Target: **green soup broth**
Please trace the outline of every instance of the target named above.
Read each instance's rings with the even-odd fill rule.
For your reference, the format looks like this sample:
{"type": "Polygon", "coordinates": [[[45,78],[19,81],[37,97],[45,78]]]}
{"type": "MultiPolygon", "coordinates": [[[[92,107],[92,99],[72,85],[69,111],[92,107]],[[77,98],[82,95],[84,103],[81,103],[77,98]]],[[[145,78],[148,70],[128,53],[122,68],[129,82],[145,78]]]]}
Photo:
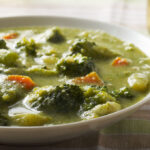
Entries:
{"type": "Polygon", "coordinates": [[[100,117],[119,110],[134,104],[142,99],[150,90],[150,58],[149,58],[133,44],[125,42],[102,31],[96,30],[89,30],[58,27],[26,27],[22,28],[0,29],[0,84],[0,125],[5,126],[40,126],[60,124],[85,120],[100,117]]]}

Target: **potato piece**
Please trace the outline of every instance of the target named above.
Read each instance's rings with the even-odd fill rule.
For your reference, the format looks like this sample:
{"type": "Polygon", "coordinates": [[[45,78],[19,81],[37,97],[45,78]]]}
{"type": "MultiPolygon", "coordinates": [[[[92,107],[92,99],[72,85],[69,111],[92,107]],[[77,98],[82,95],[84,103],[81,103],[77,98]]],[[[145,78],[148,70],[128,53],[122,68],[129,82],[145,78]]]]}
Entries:
{"type": "Polygon", "coordinates": [[[34,114],[30,113],[28,114],[20,114],[13,116],[11,117],[13,118],[11,118],[13,122],[15,125],[24,126],[40,126],[46,124],[50,122],[52,118],[47,116],[45,116],[41,114],[34,114]]]}
{"type": "Polygon", "coordinates": [[[141,91],[141,92],[146,90],[148,88],[148,84],[149,80],[147,75],[143,73],[135,73],[131,75],[128,79],[128,83],[131,88],[137,91],[141,91]]]}
{"type": "Polygon", "coordinates": [[[40,65],[32,65],[32,67],[30,67],[26,70],[26,74],[27,73],[31,74],[29,73],[34,74],[41,75],[50,76],[54,76],[58,74],[59,73],[55,70],[51,70],[42,68],[40,65]]]}
{"type": "Polygon", "coordinates": [[[112,113],[121,109],[121,105],[115,102],[106,102],[108,103],[96,105],[95,107],[90,110],[83,113],[81,117],[84,119],[91,119],[106,115],[112,113]]]}
{"type": "Polygon", "coordinates": [[[92,110],[92,113],[96,114],[94,115],[97,116],[102,116],[116,111],[121,109],[121,108],[120,104],[119,104],[115,102],[108,102],[105,104],[95,106],[92,110]]]}
{"type": "Polygon", "coordinates": [[[43,56],[41,57],[44,63],[44,64],[48,65],[52,65],[56,63],[58,60],[58,58],[54,56],[43,56]]]}

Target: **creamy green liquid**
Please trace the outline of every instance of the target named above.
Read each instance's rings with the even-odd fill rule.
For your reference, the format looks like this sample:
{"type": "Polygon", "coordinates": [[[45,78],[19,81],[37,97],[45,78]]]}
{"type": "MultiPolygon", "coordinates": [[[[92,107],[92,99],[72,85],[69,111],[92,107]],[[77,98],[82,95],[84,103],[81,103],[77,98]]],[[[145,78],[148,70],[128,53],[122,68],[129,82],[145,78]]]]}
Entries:
{"type": "MultiPolygon", "coordinates": [[[[107,59],[93,59],[94,63],[95,63],[96,71],[99,76],[104,82],[110,91],[112,90],[116,90],[122,87],[129,87],[128,80],[129,76],[135,73],[143,73],[147,75],[150,81],[150,61],[145,54],[132,44],[127,43],[102,31],[95,31],[78,29],[68,28],[60,28],[62,34],[65,38],[65,41],[57,44],[46,41],[46,36],[47,38],[52,27],[28,27],[24,28],[4,29],[0,29],[0,38],[9,33],[14,32],[20,33],[16,39],[6,40],[8,47],[19,54],[20,54],[20,62],[23,62],[26,68],[30,67],[34,65],[47,65],[51,70],[55,70],[56,62],[62,57],[63,53],[67,52],[69,48],[73,43],[76,38],[81,39],[85,38],[91,42],[95,42],[97,44],[107,48],[119,54],[119,56],[128,60],[129,64],[128,66],[121,66],[117,67],[112,66],[112,63],[115,57],[107,59]],[[41,48],[37,51],[40,55],[33,58],[29,56],[29,58],[25,58],[18,50],[15,46],[17,42],[18,42],[24,38],[29,39],[34,39],[36,43],[40,44],[41,48]],[[49,53],[48,56],[51,56],[52,62],[44,64],[42,56],[48,55],[46,54],[49,53]],[[53,55],[56,58],[53,61],[53,55]]],[[[47,85],[55,85],[53,86],[59,85],[65,83],[73,77],[69,77],[62,75],[43,75],[31,73],[25,74],[23,75],[28,75],[35,82],[37,87],[41,87],[47,85]]],[[[31,112],[36,114],[37,112],[32,109],[28,108],[23,104],[23,100],[21,100],[9,106],[1,104],[0,109],[4,110],[3,113],[7,114],[8,118],[17,114],[19,114],[31,112]]],[[[82,120],[79,115],[73,113],[65,114],[60,114],[54,113],[49,115],[54,119],[48,124],[58,124],[71,122],[78,121],[82,120]]],[[[146,90],[141,92],[137,91],[132,91],[135,97],[131,99],[123,99],[119,101],[122,108],[127,107],[139,101],[148,93],[150,88],[150,84],[149,83],[146,90]]],[[[12,125],[18,125],[12,121],[12,125]]],[[[6,74],[2,72],[1,75],[6,74]]]]}

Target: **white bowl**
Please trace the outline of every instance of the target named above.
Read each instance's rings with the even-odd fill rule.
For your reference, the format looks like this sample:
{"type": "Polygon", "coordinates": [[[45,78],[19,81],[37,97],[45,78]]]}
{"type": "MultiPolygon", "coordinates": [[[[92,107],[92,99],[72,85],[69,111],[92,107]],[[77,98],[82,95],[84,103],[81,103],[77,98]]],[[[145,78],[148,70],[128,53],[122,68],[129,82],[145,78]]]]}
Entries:
{"type": "MultiPolygon", "coordinates": [[[[47,127],[41,127],[43,126],[37,127],[0,127],[0,143],[15,144],[35,144],[48,143],[61,140],[66,139],[73,137],[78,136],[89,131],[96,130],[98,130],[112,124],[117,121],[122,119],[129,115],[135,111],[145,103],[150,100],[150,93],[140,101],[137,103],[131,106],[117,112],[98,118],[86,121],[82,121],[73,123],[58,125],[51,126],[47,127]]],[[[146,55],[150,56],[150,40],[147,38],[129,29],[122,27],[97,21],[73,18],[64,17],[46,16],[21,16],[17,17],[10,17],[0,18],[0,28],[12,27],[33,26],[40,26],[55,25],[60,26],[80,28],[95,29],[100,29],[109,33],[125,41],[133,43],[141,49],[146,55]]]]}

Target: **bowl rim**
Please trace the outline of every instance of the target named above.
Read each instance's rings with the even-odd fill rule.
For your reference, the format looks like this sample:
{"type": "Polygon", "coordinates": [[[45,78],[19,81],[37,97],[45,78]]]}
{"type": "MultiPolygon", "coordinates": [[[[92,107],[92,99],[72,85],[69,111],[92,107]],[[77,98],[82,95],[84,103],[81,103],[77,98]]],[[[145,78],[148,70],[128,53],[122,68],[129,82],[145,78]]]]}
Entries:
{"type": "MultiPolygon", "coordinates": [[[[40,129],[57,128],[68,127],[72,126],[85,125],[93,123],[102,120],[107,119],[124,114],[129,111],[134,109],[138,108],[147,102],[150,101],[150,91],[145,97],[136,103],[120,110],[100,117],[88,120],[83,120],[70,123],[66,123],[54,125],[38,126],[0,126],[0,129],[6,130],[4,129],[11,130],[15,129],[20,130],[24,129],[27,130],[34,130],[40,129]]],[[[118,25],[111,23],[109,23],[93,19],[87,19],[80,17],[61,16],[59,15],[16,15],[18,16],[12,15],[14,16],[8,16],[0,17],[0,21],[2,21],[5,19],[17,19],[24,18],[29,19],[34,18],[39,19],[43,18],[63,19],[69,19],[79,21],[85,22],[84,21],[95,23],[94,22],[105,25],[113,27],[119,28],[122,30],[126,30],[129,32],[133,32],[131,33],[137,34],[142,37],[150,41],[147,37],[127,27],[121,26],[123,25],[118,25]]],[[[0,29],[6,28],[7,27],[0,27],[0,29]]],[[[30,26],[25,26],[28,27],[30,26]]],[[[106,30],[105,32],[107,33],[106,30]]],[[[21,25],[20,27],[22,27],[21,25]]]]}

